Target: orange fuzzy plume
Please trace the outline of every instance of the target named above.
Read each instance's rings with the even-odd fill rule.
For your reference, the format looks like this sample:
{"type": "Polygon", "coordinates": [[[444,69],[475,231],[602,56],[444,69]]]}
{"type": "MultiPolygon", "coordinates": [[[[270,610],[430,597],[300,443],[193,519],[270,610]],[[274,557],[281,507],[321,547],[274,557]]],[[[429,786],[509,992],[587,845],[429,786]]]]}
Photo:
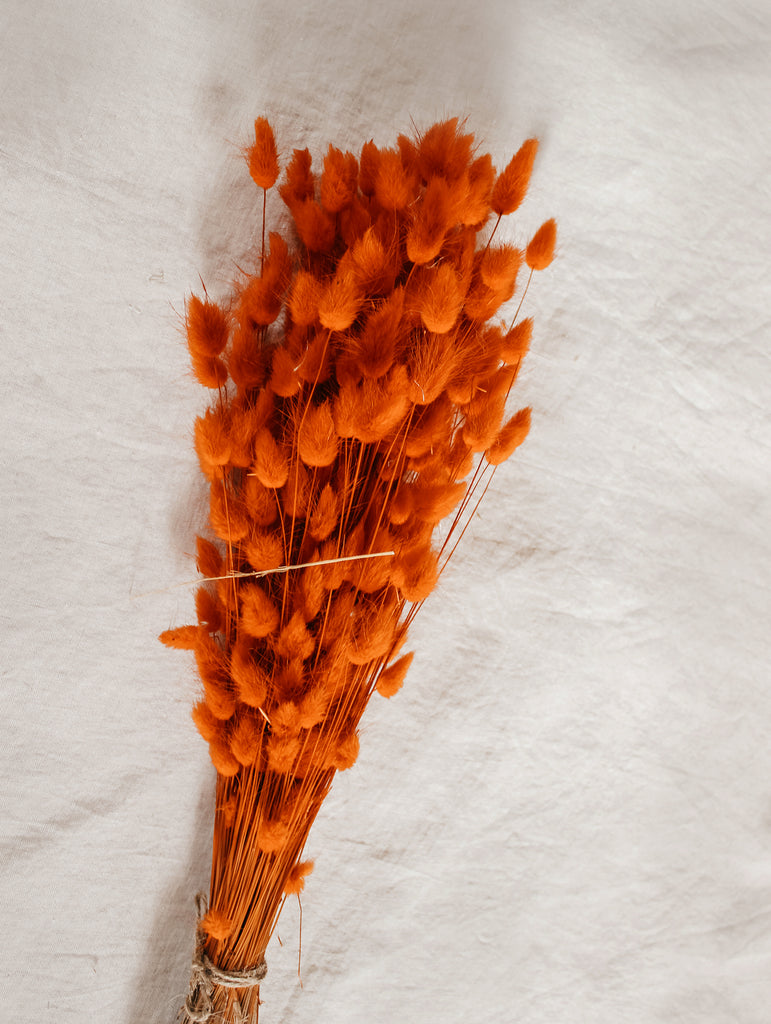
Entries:
{"type": "Polygon", "coordinates": [[[500,431],[491,447],[485,453],[485,457],[490,464],[495,466],[504,462],[525,439],[530,429],[531,415],[530,407],[518,411],[504,426],[500,431]]]}
{"type": "Polygon", "coordinates": [[[289,466],[287,454],[278,444],[273,437],[269,429],[263,427],[257,434],[255,445],[256,455],[254,472],[260,482],[267,488],[281,488],[288,480],[289,466]]]}
{"type": "Polygon", "coordinates": [[[274,133],[266,118],[260,117],[255,122],[255,140],[248,150],[248,162],[250,174],[257,185],[262,188],[267,189],[272,187],[278,178],[279,170],[278,158],[274,133]]]}
{"type": "Polygon", "coordinates": [[[533,270],[542,270],[549,266],[553,259],[556,242],[556,222],[553,218],[543,224],[534,235],[527,247],[525,257],[528,266],[533,270]]]}
{"type": "Polygon", "coordinates": [[[301,326],[307,326],[313,324],[318,318],[318,311],[323,289],[322,283],[311,273],[303,269],[299,269],[295,277],[289,302],[289,309],[294,322],[301,326]]]}
{"type": "Polygon", "coordinates": [[[483,223],[489,215],[492,190],[495,179],[495,171],[490,154],[484,154],[472,163],[469,168],[466,183],[466,191],[463,197],[460,212],[460,219],[465,226],[475,226],[483,223]]]}
{"type": "Polygon", "coordinates": [[[428,183],[422,202],[418,208],[414,222],[408,231],[406,241],[408,259],[417,264],[427,264],[438,255],[450,225],[451,195],[449,187],[443,178],[435,177],[428,183]]]}
{"type": "Polygon", "coordinates": [[[332,760],[333,766],[338,770],[342,771],[352,767],[358,756],[360,748],[360,742],[358,736],[353,732],[338,742],[332,760]]]}
{"type": "Polygon", "coordinates": [[[278,628],[280,621],[279,609],[258,583],[244,585],[241,590],[242,597],[241,620],[243,627],[248,634],[255,638],[262,638],[267,636],[278,628]]]}
{"type": "Polygon", "coordinates": [[[327,328],[334,331],[343,331],[351,325],[356,317],[362,302],[362,296],[360,287],[354,272],[351,270],[335,276],[322,295],[319,304],[319,318],[322,325],[327,328]]]}
{"type": "Polygon", "coordinates": [[[199,733],[206,742],[211,742],[220,732],[222,724],[212,713],[205,701],[199,701],[193,707],[191,714],[194,723],[199,733]]]}
{"type": "Polygon", "coordinates": [[[335,430],[329,402],[325,402],[320,405],[309,409],[302,422],[298,434],[298,450],[301,458],[306,465],[316,467],[323,467],[331,465],[336,459],[338,448],[338,438],[335,430]]]}
{"type": "Polygon", "coordinates": [[[496,248],[488,248],[480,260],[480,277],[485,284],[492,289],[500,289],[505,292],[513,288],[522,262],[522,253],[514,247],[509,245],[504,245],[496,248]]]}
{"type": "Polygon", "coordinates": [[[421,293],[418,303],[421,318],[426,328],[431,332],[445,333],[451,330],[457,321],[463,305],[464,293],[461,283],[451,265],[447,263],[443,263],[427,272],[423,280],[421,293]]]}
{"type": "Polygon", "coordinates": [[[233,922],[222,911],[211,909],[203,918],[200,923],[200,928],[208,935],[215,940],[222,941],[230,935],[233,929],[233,922]]]}
{"type": "Polygon", "coordinates": [[[218,599],[206,586],[198,587],[195,598],[196,614],[200,624],[206,626],[209,632],[213,633],[222,630],[224,626],[223,611],[222,606],[218,599]]]}
{"type": "Polygon", "coordinates": [[[402,163],[401,156],[397,151],[388,149],[380,152],[376,170],[374,174],[374,190],[375,196],[380,206],[387,210],[400,211],[406,207],[412,198],[413,194],[413,188],[408,175],[402,163]]]}
{"type": "Polygon", "coordinates": [[[255,571],[268,572],[277,568],[283,563],[284,547],[282,538],[274,532],[258,529],[243,542],[243,551],[249,563],[255,571]]]}
{"type": "Polygon", "coordinates": [[[214,479],[221,476],[223,466],[227,465],[231,458],[231,444],[227,426],[220,411],[216,409],[209,409],[203,416],[196,419],[195,428],[195,447],[202,470],[209,479],[214,479]]]}
{"type": "Polygon", "coordinates": [[[378,692],[384,697],[389,698],[401,689],[405,678],[414,657],[414,652],[409,652],[381,672],[378,678],[376,686],[378,692]]]}
{"type": "Polygon", "coordinates": [[[239,700],[248,706],[254,708],[261,708],[265,702],[268,690],[269,679],[263,668],[253,659],[248,647],[242,640],[233,649],[231,660],[230,671],[236,687],[239,700]]]}
{"type": "Polygon", "coordinates": [[[335,225],[334,218],[316,202],[311,197],[291,207],[298,233],[303,244],[312,253],[325,253],[332,249],[335,239],[335,225]]]}
{"type": "MultiPolygon", "coordinates": [[[[503,327],[497,310],[516,293],[521,262],[540,270],[552,260],[557,234],[552,220],[539,229],[524,254],[487,222],[517,208],[525,195],[538,143],[529,139],[498,176],[489,154],[479,152],[464,123],[453,117],[380,148],[369,140],[356,156],[330,144],[316,177],[309,150],[296,148],[282,169],[270,123],[260,117],[245,155],[249,173],[261,190],[277,185],[291,228],[273,232],[265,222],[266,195],[256,207],[254,271],[241,273],[230,297],[219,304],[193,296],[186,302],[184,324],[194,377],[212,392],[191,433],[200,468],[209,485],[209,522],[196,542],[196,566],[205,579],[194,596],[197,624],[164,631],[163,644],[192,652],[202,691],[191,714],[217,772],[210,911],[203,930],[204,951],[216,963],[237,971],[261,963],[287,894],[300,894],[311,863],[300,859],[312,823],[336,773],[352,766],[358,756],[361,720],[375,691],[389,698],[401,688],[413,655],[401,653],[413,616],[435,587],[494,470],[522,443],[530,426],[530,408],[507,412],[507,403],[532,337],[532,319],[503,327]]],[[[209,995],[213,1017],[234,1024],[235,1006],[256,1020],[260,997],[257,988],[234,995],[215,983],[209,995]]]]}
{"type": "Polygon", "coordinates": [[[313,198],[315,189],[311,155],[307,149],[294,149],[292,158],[286,169],[286,181],[279,189],[279,193],[286,204],[292,209],[298,204],[313,198]]]}
{"type": "Polygon", "coordinates": [[[417,153],[417,162],[421,173],[425,180],[436,174],[450,180],[459,178],[467,168],[471,159],[474,138],[473,134],[461,134],[457,117],[434,125],[427,130],[419,141],[417,153]]]}
{"type": "Polygon", "coordinates": [[[331,534],[337,524],[339,514],[337,496],[330,484],[326,484],[318,496],[309,524],[309,530],[313,538],[318,541],[323,541],[331,534]]]}
{"type": "Polygon", "coordinates": [[[289,281],[291,272],[291,264],[286,243],[277,233],[270,232],[270,254],[265,260],[261,277],[251,279],[243,289],[240,299],[239,314],[244,322],[253,325],[267,326],[277,318],[282,308],[282,295],[289,281]]]}
{"type": "Polygon", "coordinates": [[[533,138],[526,140],[504,170],[498,177],[493,188],[491,202],[492,210],[499,215],[507,215],[515,211],[521,204],[526,194],[532,171],[538,147],[538,140],[533,138]]]}
{"type": "Polygon", "coordinates": [[[516,365],[528,352],[532,336],[533,318],[526,318],[510,329],[504,337],[501,352],[501,358],[504,363],[516,365]]]}
{"type": "Polygon", "coordinates": [[[160,641],[167,647],[186,650],[195,650],[200,634],[199,626],[184,626],[174,629],[166,630],[159,635],[160,641]]]}
{"type": "Polygon", "coordinates": [[[215,578],[223,574],[223,561],[219,549],[211,542],[199,536],[196,540],[197,555],[196,562],[197,567],[202,576],[209,578],[215,578]]]}
{"type": "Polygon", "coordinates": [[[191,367],[196,380],[202,385],[213,390],[221,387],[227,382],[228,370],[223,361],[217,357],[201,356],[194,354],[191,357],[191,367]]]}
{"type": "Polygon", "coordinates": [[[330,145],[329,150],[324,162],[324,168],[320,182],[320,195],[322,204],[326,210],[332,213],[337,213],[350,206],[354,199],[357,183],[358,165],[355,157],[350,153],[345,153],[330,145]]]}
{"type": "Polygon", "coordinates": [[[401,338],[401,322],[404,306],[404,291],[399,288],[384,302],[369,314],[362,330],[351,342],[351,351],[361,372],[367,377],[376,378],[385,374],[393,365],[401,338]]]}
{"type": "Polygon", "coordinates": [[[219,356],[227,344],[228,336],[228,325],[226,317],[221,308],[208,300],[204,302],[192,295],[187,304],[186,315],[186,324],[188,345],[192,356],[213,357],[219,356]]]}
{"type": "Polygon", "coordinates": [[[288,895],[297,895],[304,890],[305,883],[305,879],[311,872],[315,863],[309,860],[296,864],[291,870],[284,885],[284,893],[288,895]]]}

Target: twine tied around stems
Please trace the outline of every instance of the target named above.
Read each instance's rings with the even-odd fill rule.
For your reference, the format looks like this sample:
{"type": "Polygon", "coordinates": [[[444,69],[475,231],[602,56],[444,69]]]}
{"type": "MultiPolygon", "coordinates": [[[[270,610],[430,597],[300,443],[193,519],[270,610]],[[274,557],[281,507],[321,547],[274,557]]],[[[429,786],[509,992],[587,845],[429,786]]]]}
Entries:
{"type": "Polygon", "coordinates": [[[205,934],[201,927],[201,922],[207,911],[207,899],[203,893],[197,893],[196,898],[198,921],[195,955],[193,959],[190,985],[184,1006],[188,1019],[196,1024],[205,1024],[213,1017],[212,993],[215,985],[226,988],[249,988],[259,986],[267,973],[267,965],[264,959],[254,967],[243,971],[225,970],[214,964],[204,951],[205,934]]]}

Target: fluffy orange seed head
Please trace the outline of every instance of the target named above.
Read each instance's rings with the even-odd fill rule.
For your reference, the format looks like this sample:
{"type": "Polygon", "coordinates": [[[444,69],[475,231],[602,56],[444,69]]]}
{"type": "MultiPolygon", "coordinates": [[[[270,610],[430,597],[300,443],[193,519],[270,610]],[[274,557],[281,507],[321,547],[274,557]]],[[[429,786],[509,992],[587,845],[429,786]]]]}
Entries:
{"type": "Polygon", "coordinates": [[[452,198],[448,183],[442,177],[434,177],[429,182],[415,216],[415,220],[408,230],[406,239],[407,255],[411,262],[422,265],[431,262],[439,253],[450,225],[450,217],[452,198]]]}
{"type": "Polygon", "coordinates": [[[200,625],[205,626],[210,633],[214,633],[223,629],[224,623],[223,608],[217,596],[206,586],[201,586],[196,590],[195,600],[196,614],[200,625]]]}
{"type": "Polygon", "coordinates": [[[264,729],[250,714],[241,713],[230,735],[230,748],[232,753],[241,765],[246,766],[253,764],[259,756],[264,729]]]}
{"type": "Polygon", "coordinates": [[[242,549],[250,565],[255,571],[264,572],[276,569],[284,563],[284,542],[280,532],[261,529],[256,529],[247,536],[242,545],[242,549]]]}
{"type": "Polygon", "coordinates": [[[230,542],[235,542],[245,537],[249,530],[250,526],[248,515],[244,506],[226,486],[222,481],[214,481],[211,486],[209,518],[212,529],[220,539],[230,542]]]}
{"type": "Polygon", "coordinates": [[[369,140],[362,146],[359,162],[359,173],[358,182],[359,188],[363,195],[368,196],[373,195],[376,185],[376,181],[380,160],[380,151],[373,140],[369,140]]]}
{"type": "Polygon", "coordinates": [[[224,777],[234,777],[241,769],[240,763],[231,751],[228,739],[218,734],[209,741],[209,749],[210,757],[218,773],[224,777]]]}
{"type": "Polygon", "coordinates": [[[231,459],[231,445],[227,421],[221,410],[215,408],[206,410],[203,416],[197,417],[195,423],[194,444],[202,472],[211,480],[218,479],[221,475],[222,469],[231,459]]]}
{"type": "Polygon", "coordinates": [[[300,456],[307,466],[316,467],[325,467],[331,465],[337,456],[338,446],[338,437],[335,429],[329,401],[310,408],[306,411],[299,428],[297,442],[300,456]]]}
{"type": "Polygon", "coordinates": [[[314,386],[322,384],[329,379],[332,371],[330,336],[329,331],[323,329],[315,333],[299,355],[296,367],[296,374],[299,379],[314,386]]]}
{"type": "Polygon", "coordinates": [[[293,210],[296,205],[314,197],[315,188],[314,176],[311,169],[312,165],[312,159],[308,148],[301,150],[294,148],[292,157],[286,168],[286,179],[284,184],[279,187],[279,194],[289,208],[293,210]]]}
{"type": "Polygon", "coordinates": [[[450,331],[457,321],[463,306],[464,290],[460,281],[452,266],[448,263],[444,262],[426,272],[421,283],[420,293],[416,298],[421,318],[426,328],[430,331],[438,333],[445,333],[450,331]]]}
{"type": "Polygon", "coordinates": [[[526,318],[510,329],[504,337],[501,349],[501,360],[505,363],[511,365],[518,363],[528,352],[532,335],[533,323],[533,318],[526,318]]]}
{"type": "Polygon", "coordinates": [[[287,481],[289,470],[289,464],[286,452],[276,441],[268,428],[263,428],[258,432],[255,442],[256,455],[255,459],[254,472],[258,480],[267,488],[281,488],[287,481]]]}
{"type": "Polygon", "coordinates": [[[391,295],[369,314],[360,333],[349,341],[350,351],[360,370],[367,377],[375,379],[387,373],[393,364],[398,352],[398,344],[402,335],[401,324],[404,308],[404,290],[400,287],[393,291],[391,295]]]}
{"type": "Polygon", "coordinates": [[[525,141],[506,167],[497,178],[492,191],[491,204],[492,210],[500,216],[512,213],[519,207],[526,194],[538,147],[538,140],[534,138],[525,141]]]}
{"type": "Polygon", "coordinates": [[[332,331],[344,331],[352,324],[358,314],[363,298],[361,287],[354,271],[350,269],[342,273],[338,272],[323,292],[319,304],[319,318],[322,325],[332,331]]]}
{"type": "Polygon", "coordinates": [[[214,357],[220,355],[227,343],[229,330],[226,315],[220,307],[208,300],[203,301],[193,294],[188,301],[186,311],[186,326],[188,346],[192,355],[214,357]]]}
{"type": "Polygon", "coordinates": [[[424,133],[418,144],[417,160],[421,175],[426,181],[434,175],[439,175],[451,181],[460,177],[467,168],[471,160],[474,138],[473,134],[463,134],[460,129],[458,117],[434,124],[424,133]]]}
{"type": "Polygon", "coordinates": [[[315,639],[306,626],[304,618],[300,612],[295,612],[280,632],[274,646],[275,656],[288,660],[294,658],[307,659],[312,655],[315,649],[315,639]]]}
{"type": "Polygon", "coordinates": [[[460,214],[460,220],[464,225],[473,226],[482,224],[489,215],[492,190],[496,175],[491,156],[485,153],[470,164],[467,178],[468,184],[467,191],[460,214]]]}
{"type": "Polygon", "coordinates": [[[248,474],[243,489],[244,504],[252,521],[256,526],[265,527],[272,525],[278,517],[278,506],[275,492],[261,483],[255,475],[248,474]]]}
{"type": "Polygon", "coordinates": [[[164,631],[159,636],[159,640],[166,646],[170,648],[186,650],[195,650],[197,646],[201,632],[198,626],[190,625],[164,631]]]}
{"type": "Polygon", "coordinates": [[[310,252],[325,253],[329,252],[334,245],[336,233],[334,216],[324,209],[313,198],[309,198],[294,204],[291,208],[298,234],[302,242],[310,252]]]}
{"type": "Polygon", "coordinates": [[[293,283],[288,305],[293,321],[300,326],[309,326],[317,320],[319,304],[323,290],[323,285],[314,274],[301,268],[295,276],[293,283]]]}
{"type": "Polygon", "coordinates": [[[330,144],[327,155],[324,161],[324,167],[320,181],[320,194],[321,202],[325,209],[331,213],[338,213],[349,206],[352,202],[356,192],[358,172],[358,164],[354,155],[349,152],[344,153],[330,144]]]}
{"type": "Polygon", "coordinates": [[[337,495],[330,484],[326,484],[319,494],[308,525],[311,536],[318,541],[323,541],[331,534],[337,524],[339,512],[337,495]]]}
{"type": "Polygon", "coordinates": [[[210,909],[200,922],[200,928],[213,939],[220,941],[224,941],[232,932],[233,928],[233,922],[221,911],[214,909],[210,909]]]}
{"type": "Polygon", "coordinates": [[[303,891],[305,883],[305,879],[311,872],[313,868],[314,862],[311,860],[297,863],[290,872],[284,884],[284,893],[288,895],[298,895],[303,891]]]}
{"type": "Polygon", "coordinates": [[[274,132],[266,118],[260,117],[255,122],[255,140],[248,150],[249,171],[253,179],[258,186],[265,189],[271,188],[277,179],[279,172],[278,158],[274,132]]]}
{"type": "Polygon", "coordinates": [[[195,703],[191,711],[191,716],[196,727],[199,733],[206,742],[211,742],[214,738],[220,734],[222,727],[222,722],[214,716],[204,700],[195,703]]]}
{"type": "Polygon", "coordinates": [[[384,210],[401,211],[406,207],[413,197],[413,185],[402,162],[400,153],[395,150],[387,149],[380,152],[374,180],[374,193],[377,201],[384,210]]]}
{"type": "Polygon", "coordinates": [[[267,697],[269,678],[267,673],[253,658],[246,643],[241,639],[231,651],[230,670],[239,700],[250,707],[260,709],[264,704],[267,697]]]}
{"type": "Polygon", "coordinates": [[[548,219],[537,231],[527,246],[525,257],[528,266],[533,270],[542,270],[549,266],[553,259],[556,242],[556,223],[555,219],[548,219]]]}
{"type": "Polygon", "coordinates": [[[337,743],[332,759],[332,766],[340,771],[346,770],[353,766],[358,756],[360,748],[360,744],[358,736],[354,731],[345,736],[337,743]]]}
{"type": "Polygon", "coordinates": [[[193,353],[191,357],[191,368],[196,381],[203,386],[213,390],[221,387],[226,383],[228,375],[228,368],[220,357],[203,356],[193,353]]]}
{"type": "Polygon", "coordinates": [[[527,407],[517,412],[501,429],[492,445],[485,453],[486,460],[492,465],[497,466],[508,458],[512,453],[525,439],[530,429],[531,415],[531,408],[527,407]]]}
{"type": "Polygon", "coordinates": [[[227,355],[227,365],[230,375],[240,392],[262,386],[265,380],[267,365],[266,351],[259,340],[258,333],[254,327],[242,322],[234,330],[232,343],[227,355]]]}
{"type": "Polygon", "coordinates": [[[505,244],[500,246],[488,248],[483,254],[480,261],[479,270],[481,279],[488,287],[506,292],[514,289],[517,276],[523,257],[522,252],[513,246],[505,244]]]}
{"type": "Polygon", "coordinates": [[[276,853],[284,847],[289,837],[289,829],[286,823],[279,820],[263,820],[258,827],[257,832],[257,846],[265,853],[276,853]]]}
{"type": "Polygon", "coordinates": [[[394,288],[395,274],[393,255],[374,228],[370,226],[354,244],[351,250],[354,274],[365,294],[369,296],[391,294],[394,288]]]}
{"type": "Polygon", "coordinates": [[[414,656],[414,652],[409,652],[381,672],[376,683],[377,691],[384,697],[389,698],[395,694],[402,686],[408,670],[412,663],[414,656]]]}
{"type": "Polygon", "coordinates": [[[222,556],[217,546],[207,539],[198,536],[196,539],[196,548],[197,552],[196,563],[197,568],[201,575],[207,578],[214,578],[223,575],[223,561],[222,556]]]}
{"type": "Polygon", "coordinates": [[[241,590],[242,601],[240,622],[248,635],[258,639],[266,637],[278,628],[280,617],[279,610],[273,601],[259,584],[251,583],[243,586],[241,590]]]}

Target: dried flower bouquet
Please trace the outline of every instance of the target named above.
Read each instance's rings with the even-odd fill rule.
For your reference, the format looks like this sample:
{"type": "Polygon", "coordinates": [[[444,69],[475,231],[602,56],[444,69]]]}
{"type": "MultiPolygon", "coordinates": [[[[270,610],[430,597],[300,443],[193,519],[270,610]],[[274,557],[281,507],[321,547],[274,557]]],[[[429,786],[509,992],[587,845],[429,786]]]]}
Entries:
{"type": "Polygon", "coordinates": [[[300,893],[312,864],[301,858],[310,828],[336,774],[357,760],[359,722],[374,690],[389,698],[401,687],[413,655],[402,651],[411,619],[433,588],[498,464],[522,444],[530,425],[529,407],[506,417],[506,404],[531,339],[531,319],[504,324],[493,318],[513,296],[523,261],[533,272],[550,264],[557,236],[554,220],[546,221],[523,251],[494,239],[500,219],[516,210],[525,196],[538,146],[528,139],[500,174],[454,118],[383,149],[367,141],[358,157],[330,146],[317,176],[308,150],[294,150],[278,190],[292,216],[297,239],[265,232],[265,195],[278,181],[280,169],[273,129],[261,117],[247,155],[250,174],[263,193],[262,247],[256,272],[241,281],[227,307],[193,296],[186,305],[186,332],[195,378],[212,393],[212,403],[195,423],[195,449],[210,486],[210,529],[215,539],[197,538],[197,566],[204,579],[195,596],[198,623],[162,633],[165,645],[194,651],[204,693],[192,713],[218,773],[209,907],[201,906],[197,951],[184,1020],[257,1021],[266,949],[287,895],[300,893]],[[434,542],[435,529],[447,516],[449,525],[440,546],[434,542]]]}

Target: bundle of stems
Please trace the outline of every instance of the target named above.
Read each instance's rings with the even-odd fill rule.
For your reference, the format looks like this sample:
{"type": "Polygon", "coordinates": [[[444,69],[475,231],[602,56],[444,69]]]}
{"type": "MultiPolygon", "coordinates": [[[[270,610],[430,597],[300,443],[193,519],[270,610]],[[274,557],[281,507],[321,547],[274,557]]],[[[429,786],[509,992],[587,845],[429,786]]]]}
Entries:
{"type": "Polygon", "coordinates": [[[265,231],[266,192],[278,183],[280,167],[273,129],[260,117],[246,155],[250,174],[262,192],[262,244],[253,275],[245,274],[226,304],[192,296],[186,304],[185,328],[195,378],[212,393],[212,403],[195,422],[195,447],[210,488],[210,537],[197,537],[197,565],[203,580],[196,593],[197,623],[162,633],[164,644],[194,652],[204,694],[192,712],[218,774],[209,905],[199,921],[199,958],[183,1016],[187,1020],[257,1021],[265,950],[287,896],[300,893],[312,863],[302,858],[307,835],[335,776],[357,760],[359,723],[374,690],[389,698],[400,688],[413,656],[402,652],[410,622],[434,586],[496,468],[523,442],[530,425],[529,407],[507,417],[506,404],[531,339],[532,319],[499,321],[498,309],[513,298],[523,262],[532,272],[551,263],[556,239],[555,221],[546,221],[523,251],[508,243],[495,244],[496,228],[525,198],[538,141],[529,138],[500,173],[454,118],[380,149],[370,140],[357,156],[330,146],[317,176],[308,150],[294,150],[278,190],[293,219],[293,237],[265,231]],[[436,527],[447,518],[441,545],[434,540],[436,527]]]}

